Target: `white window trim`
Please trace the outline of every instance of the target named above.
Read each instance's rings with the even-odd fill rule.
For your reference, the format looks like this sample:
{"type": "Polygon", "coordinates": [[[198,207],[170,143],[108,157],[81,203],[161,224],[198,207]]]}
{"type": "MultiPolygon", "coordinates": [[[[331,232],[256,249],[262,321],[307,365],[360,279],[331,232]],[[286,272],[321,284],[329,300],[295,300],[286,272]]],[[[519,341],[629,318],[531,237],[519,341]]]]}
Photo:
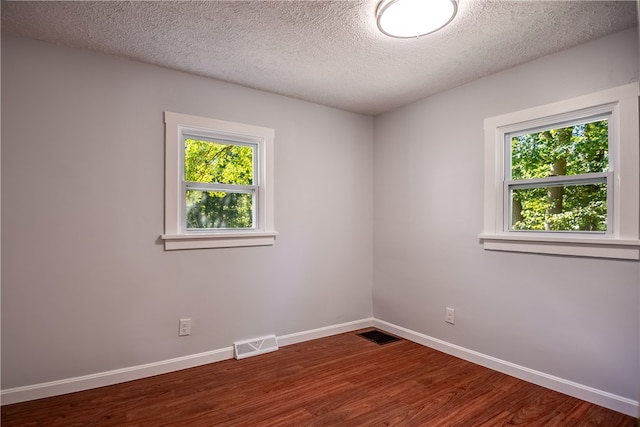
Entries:
{"type": "Polygon", "coordinates": [[[484,220],[484,231],[479,236],[486,250],[491,250],[605,258],[640,260],[639,224],[640,186],[639,161],[638,82],[583,96],[525,110],[485,119],[484,126],[485,133],[484,220]],[[554,233],[509,231],[505,224],[508,219],[504,208],[505,148],[504,137],[523,123],[530,123],[538,119],[542,121],[556,120],[579,111],[588,111],[607,105],[611,106],[613,126],[610,131],[614,133],[611,140],[615,142],[610,154],[613,166],[613,229],[604,234],[554,233]]]}
{"type": "Polygon", "coordinates": [[[165,233],[161,235],[167,250],[260,246],[273,245],[277,234],[274,227],[273,164],[273,149],[274,133],[273,129],[165,111],[165,233]],[[182,186],[183,162],[183,134],[198,135],[224,134],[242,141],[257,141],[258,151],[259,172],[257,177],[258,189],[256,212],[256,227],[248,230],[222,230],[184,231],[182,208],[184,195],[182,186]]]}

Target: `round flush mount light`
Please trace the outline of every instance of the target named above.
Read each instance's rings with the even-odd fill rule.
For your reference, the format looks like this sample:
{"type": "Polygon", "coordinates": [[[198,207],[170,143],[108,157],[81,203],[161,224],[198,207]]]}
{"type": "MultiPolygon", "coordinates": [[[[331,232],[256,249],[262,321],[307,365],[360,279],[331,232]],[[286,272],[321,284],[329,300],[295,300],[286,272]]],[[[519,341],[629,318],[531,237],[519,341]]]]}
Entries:
{"type": "Polygon", "coordinates": [[[442,28],[452,21],[456,14],[457,10],[457,4],[456,0],[382,0],[377,9],[377,24],[380,31],[389,36],[399,38],[416,38],[436,31],[442,28]]]}

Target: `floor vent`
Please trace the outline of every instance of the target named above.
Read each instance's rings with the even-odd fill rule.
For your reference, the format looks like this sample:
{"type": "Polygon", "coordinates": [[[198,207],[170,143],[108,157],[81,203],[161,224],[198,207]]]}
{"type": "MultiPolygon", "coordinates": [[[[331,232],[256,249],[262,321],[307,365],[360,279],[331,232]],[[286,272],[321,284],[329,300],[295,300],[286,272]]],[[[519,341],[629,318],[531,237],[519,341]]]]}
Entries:
{"type": "Polygon", "coordinates": [[[266,353],[278,350],[278,344],[275,335],[271,335],[262,337],[240,342],[234,342],[235,357],[237,360],[266,353]]]}
{"type": "Polygon", "coordinates": [[[400,340],[400,338],[393,336],[377,330],[373,330],[371,331],[365,332],[357,334],[357,335],[381,345],[393,342],[400,340]]]}

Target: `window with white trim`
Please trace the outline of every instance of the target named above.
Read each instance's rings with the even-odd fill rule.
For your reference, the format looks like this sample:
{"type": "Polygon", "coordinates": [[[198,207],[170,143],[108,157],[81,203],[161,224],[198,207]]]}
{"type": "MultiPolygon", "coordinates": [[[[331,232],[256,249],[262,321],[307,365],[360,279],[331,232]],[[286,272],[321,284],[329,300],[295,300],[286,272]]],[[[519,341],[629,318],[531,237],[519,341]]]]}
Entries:
{"type": "Polygon", "coordinates": [[[636,83],[556,103],[485,119],[485,186],[484,231],[480,236],[485,249],[522,252],[627,259],[639,259],[638,221],[639,217],[638,84],[636,83]]]}
{"type": "Polygon", "coordinates": [[[165,156],[165,233],[161,236],[165,243],[165,250],[227,247],[273,245],[276,234],[273,221],[273,129],[170,112],[165,112],[166,149],[165,156]]]}

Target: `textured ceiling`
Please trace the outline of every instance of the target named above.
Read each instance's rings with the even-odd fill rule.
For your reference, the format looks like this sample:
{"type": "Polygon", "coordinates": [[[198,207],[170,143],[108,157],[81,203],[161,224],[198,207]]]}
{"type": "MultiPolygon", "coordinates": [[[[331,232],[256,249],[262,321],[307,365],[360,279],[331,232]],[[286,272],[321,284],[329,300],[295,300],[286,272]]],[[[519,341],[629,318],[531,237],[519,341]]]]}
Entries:
{"type": "Polygon", "coordinates": [[[460,0],[457,17],[444,30],[416,39],[391,39],[380,33],[375,24],[376,0],[310,1],[237,1],[135,2],[105,1],[88,2],[24,1],[2,2],[2,31],[58,44],[104,52],[360,113],[378,114],[438,92],[568,47],[634,26],[637,22],[636,1],[515,1],[460,0]]]}

